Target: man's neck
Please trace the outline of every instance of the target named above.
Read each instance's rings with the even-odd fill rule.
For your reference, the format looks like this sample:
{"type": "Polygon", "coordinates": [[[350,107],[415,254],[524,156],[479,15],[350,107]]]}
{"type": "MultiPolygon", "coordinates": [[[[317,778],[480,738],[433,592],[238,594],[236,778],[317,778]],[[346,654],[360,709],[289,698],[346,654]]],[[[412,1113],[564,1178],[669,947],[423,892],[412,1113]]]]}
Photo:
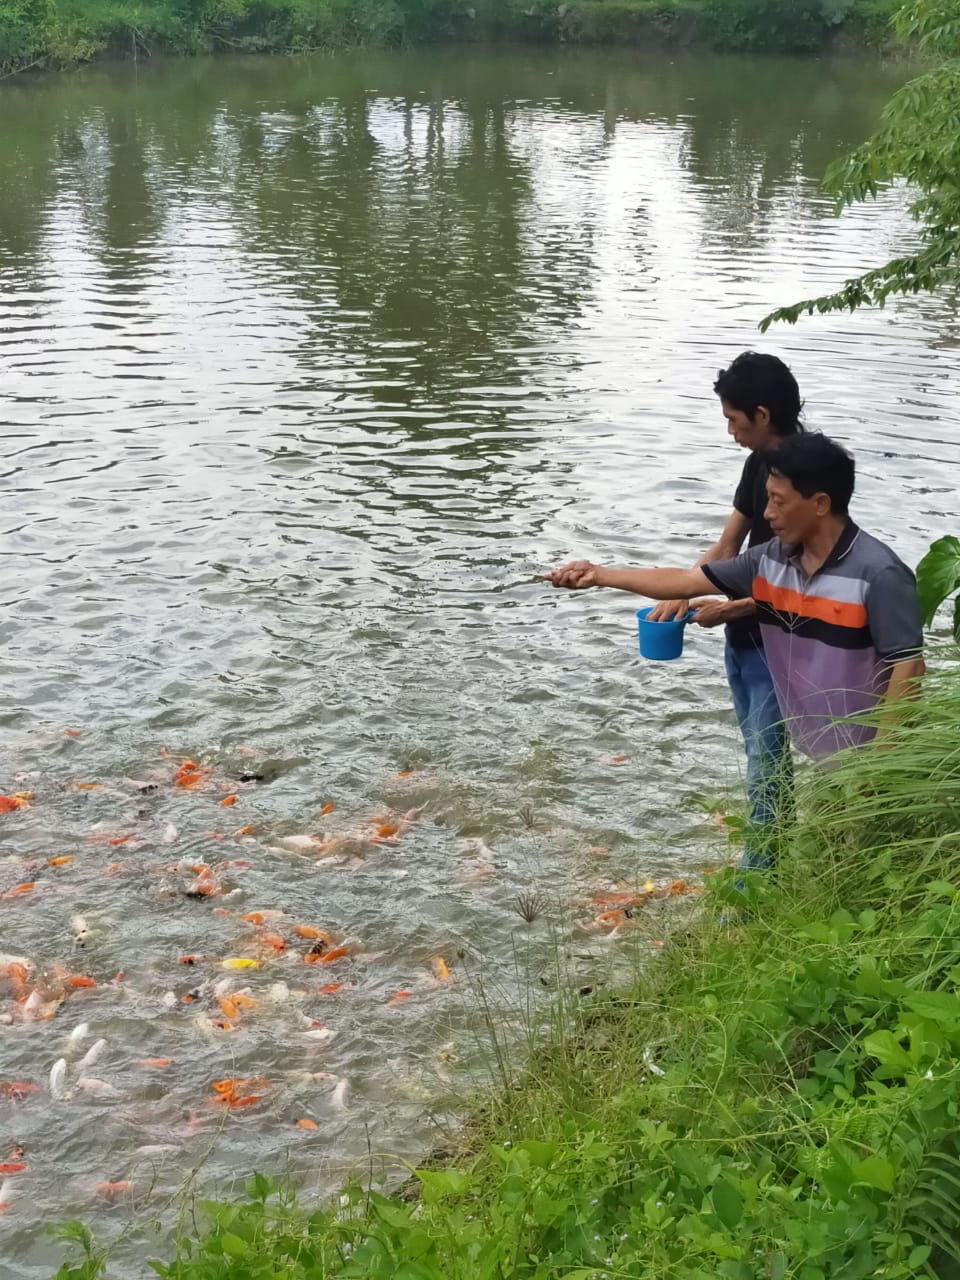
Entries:
{"type": "Polygon", "coordinates": [[[801,562],[806,574],[811,575],[820,569],[833,551],[847,524],[847,515],[832,515],[819,526],[816,532],[802,543],[801,562]]]}

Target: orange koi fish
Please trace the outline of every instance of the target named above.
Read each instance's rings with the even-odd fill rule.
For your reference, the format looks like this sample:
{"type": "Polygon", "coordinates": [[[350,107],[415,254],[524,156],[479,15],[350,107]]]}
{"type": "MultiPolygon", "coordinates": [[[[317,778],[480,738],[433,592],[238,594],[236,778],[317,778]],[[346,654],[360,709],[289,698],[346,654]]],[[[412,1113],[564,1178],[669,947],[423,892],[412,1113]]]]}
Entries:
{"type": "Polygon", "coordinates": [[[435,977],[441,981],[448,981],[452,980],[452,974],[450,969],[442,955],[432,958],[431,963],[435,977]]]}
{"type": "Polygon", "coordinates": [[[0,895],[0,900],[10,900],[19,896],[32,892],[35,888],[35,882],[25,882],[9,889],[0,895]]]}
{"type": "Polygon", "coordinates": [[[8,796],[0,795],[0,813],[4,813],[29,807],[28,802],[31,793],[21,792],[8,796]]]}
{"type": "Polygon", "coordinates": [[[632,919],[632,914],[628,908],[621,908],[600,913],[596,917],[596,923],[605,928],[616,928],[623,924],[627,921],[632,919]]]}
{"type": "Polygon", "coordinates": [[[132,1190],[133,1184],[131,1181],[120,1180],[116,1181],[107,1181],[101,1182],[95,1185],[94,1190],[95,1194],[110,1200],[115,1199],[123,1194],[132,1190]]]}
{"type": "Polygon", "coordinates": [[[147,1068],[165,1068],[172,1065],[172,1060],[168,1058],[148,1058],[141,1060],[141,1065],[147,1068]]]}
{"type": "Polygon", "coordinates": [[[83,735],[80,730],[73,728],[67,728],[63,730],[64,735],[73,738],[78,738],[83,735]]]}
{"type": "Polygon", "coordinates": [[[287,945],[285,940],[277,934],[262,934],[261,941],[265,944],[270,946],[277,951],[282,951],[286,950],[287,945]]]}
{"type": "Polygon", "coordinates": [[[183,789],[192,789],[200,785],[206,778],[210,771],[208,768],[202,768],[193,761],[187,760],[181,764],[174,778],[174,785],[183,789]]]}
{"type": "Polygon", "coordinates": [[[20,1161],[0,1162],[0,1174],[14,1174],[22,1172],[27,1169],[27,1165],[20,1161]]]}
{"type": "Polygon", "coordinates": [[[33,1083],[20,1081],[7,1083],[0,1085],[0,1092],[12,1101],[23,1101],[28,1097],[39,1091],[39,1086],[33,1083]]]}
{"type": "Polygon", "coordinates": [[[98,985],[95,980],[85,975],[70,975],[65,978],[65,982],[67,986],[74,989],[90,988],[94,988],[98,985]]]}
{"type": "Polygon", "coordinates": [[[308,1118],[302,1118],[297,1121],[297,1127],[304,1130],[313,1131],[319,1130],[316,1122],[308,1118]]]}
{"type": "Polygon", "coordinates": [[[411,996],[412,992],[409,990],[399,990],[390,997],[385,1003],[389,1006],[394,1006],[400,1004],[411,996]]]}
{"type": "Polygon", "coordinates": [[[592,903],[610,908],[617,907],[628,908],[640,905],[645,901],[645,895],[627,892],[611,892],[606,894],[599,894],[593,897],[592,903]]]}
{"type": "Polygon", "coordinates": [[[47,865],[51,867],[60,867],[70,864],[74,859],[74,855],[61,855],[53,857],[47,859],[47,865]]]}
{"type": "Polygon", "coordinates": [[[321,816],[326,816],[333,812],[335,808],[334,802],[327,802],[322,807],[320,811],[321,816]]]}
{"type": "Polygon", "coordinates": [[[319,963],[323,964],[327,964],[349,955],[349,951],[347,947],[343,946],[338,946],[327,951],[323,954],[317,957],[319,963]]]}
{"type": "Polygon", "coordinates": [[[301,938],[311,940],[318,940],[329,946],[333,946],[333,941],[330,935],[325,931],[312,926],[302,925],[296,925],[293,930],[294,934],[301,938]]]}
{"type": "Polygon", "coordinates": [[[235,794],[229,794],[219,802],[220,807],[229,807],[235,805],[239,797],[235,794]]]}
{"type": "Polygon", "coordinates": [[[317,990],[317,994],[330,995],[341,989],[345,985],[341,981],[320,986],[317,990]]]}

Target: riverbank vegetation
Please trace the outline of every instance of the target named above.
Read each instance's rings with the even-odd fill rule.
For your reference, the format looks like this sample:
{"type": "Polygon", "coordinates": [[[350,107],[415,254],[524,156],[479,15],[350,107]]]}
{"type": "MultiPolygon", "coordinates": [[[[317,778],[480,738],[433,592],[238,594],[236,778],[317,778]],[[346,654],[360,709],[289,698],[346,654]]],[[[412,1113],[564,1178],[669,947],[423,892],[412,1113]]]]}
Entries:
{"type": "Polygon", "coordinates": [[[836,292],[783,307],[763,319],[761,330],[778,320],[793,323],[802,315],[855,309],[864,305],[883,306],[889,296],[954,289],[960,284],[960,155],[958,149],[960,110],[960,8],[955,0],[912,0],[897,11],[894,26],[902,39],[916,42],[928,63],[926,71],[902,87],[886,105],[879,130],[853,153],[831,164],[824,183],[836,199],[838,215],[850,204],[866,202],[895,181],[905,181],[913,195],[909,209],[918,230],[913,242],[886,263],[848,281],[836,292]]]}
{"type": "Polygon", "coordinates": [[[646,47],[696,45],[760,51],[818,51],[844,40],[858,47],[888,41],[896,0],[671,0],[429,0],[5,0],[0,10],[0,70],[66,66],[106,55],[142,59],[163,52],[181,54],[224,51],[297,52],[430,41],[507,39],[524,41],[637,44],[646,47]]]}
{"type": "MultiPolygon", "coordinates": [[[[514,1065],[501,1053],[502,1079],[477,1112],[457,1159],[417,1171],[401,1196],[388,1196],[354,1185],[334,1208],[310,1211],[260,1175],[251,1180],[242,1201],[201,1205],[205,1226],[155,1270],[165,1280],[233,1280],[237,1277],[283,1276],[293,1280],[364,1277],[386,1280],[653,1280],[682,1275],[687,1280],[823,1280],[960,1276],[960,743],[960,676],[948,668],[907,711],[886,745],[852,753],[834,772],[811,776],[776,879],[725,871],[709,878],[700,913],[680,924],[628,991],[570,995],[553,1014],[552,1032],[530,1061],[514,1065]]],[[[110,1269],[90,1242],[81,1270],[64,1263],[57,1280],[93,1280],[110,1269]]]]}

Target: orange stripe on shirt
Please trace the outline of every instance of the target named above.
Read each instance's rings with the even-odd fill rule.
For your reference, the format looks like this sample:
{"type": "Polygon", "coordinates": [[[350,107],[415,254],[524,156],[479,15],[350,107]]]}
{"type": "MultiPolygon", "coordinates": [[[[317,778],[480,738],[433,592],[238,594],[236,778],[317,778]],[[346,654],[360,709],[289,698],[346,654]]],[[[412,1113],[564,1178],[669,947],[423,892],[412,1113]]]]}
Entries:
{"type": "Polygon", "coordinates": [[[759,576],[755,576],[752,586],[752,596],[758,603],[770,605],[774,610],[849,628],[863,628],[867,626],[867,613],[865,605],[838,601],[814,595],[808,595],[792,589],[776,586],[759,576]]]}

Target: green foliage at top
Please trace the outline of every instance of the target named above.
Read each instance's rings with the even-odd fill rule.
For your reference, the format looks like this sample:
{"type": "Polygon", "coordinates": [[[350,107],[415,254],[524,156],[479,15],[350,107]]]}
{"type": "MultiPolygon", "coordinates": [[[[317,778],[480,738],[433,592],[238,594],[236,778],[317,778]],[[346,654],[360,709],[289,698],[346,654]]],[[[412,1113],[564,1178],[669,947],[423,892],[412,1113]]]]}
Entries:
{"type": "Polygon", "coordinates": [[[261,1177],[251,1182],[245,1201],[204,1205],[207,1226],[154,1269],[165,1280],[539,1280],[868,1280],[954,1280],[960,1273],[960,903],[960,677],[949,671],[903,712],[883,743],[848,754],[832,772],[815,771],[801,796],[801,813],[774,878],[729,871],[712,878],[700,916],[683,921],[628,993],[567,1001],[548,1045],[480,1112],[474,1153],[449,1166],[417,1170],[414,1201],[351,1187],[340,1205],[311,1215],[261,1177]],[[750,915],[731,927],[719,913],[747,906],[750,915]]]}
{"type": "Polygon", "coordinates": [[[813,51],[821,48],[830,29],[846,21],[855,11],[855,0],[707,0],[706,10],[710,17],[715,42],[725,47],[749,50],[813,51]]]}
{"type": "Polygon", "coordinates": [[[793,323],[803,314],[822,313],[871,305],[882,306],[890,295],[935,291],[960,284],[960,4],[955,0],[911,0],[895,15],[895,27],[902,38],[915,40],[934,64],[896,93],[885,108],[879,131],[858,149],[829,168],[825,182],[838,201],[838,213],[844,206],[876,196],[882,187],[896,180],[905,180],[915,192],[909,208],[918,229],[916,248],[845,283],[839,291],[778,309],[761,321],[762,331],[778,319],[793,323]]]}
{"type": "Polygon", "coordinates": [[[176,52],[257,51],[293,52],[433,40],[501,38],[548,41],[637,44],[690,43],[765,51],[807,51],[823,48],[841,24],[853,24],[860,33],[876,30],[878,12],[885,21],[898,0],[515,0],[0,0],[0,71],[37,64],[65,65],[102,55],[145,56],[160,48],[176,52]]]}
{"type": "Polygon", "coordinates": [[[917,584],[924,624],[929,626],[941,604],[954,595],[953,622],[954,639],[960,644],[960,541],[957,537],[948,535],[936,541],[918,565],[917,572],[917,584]]]}

